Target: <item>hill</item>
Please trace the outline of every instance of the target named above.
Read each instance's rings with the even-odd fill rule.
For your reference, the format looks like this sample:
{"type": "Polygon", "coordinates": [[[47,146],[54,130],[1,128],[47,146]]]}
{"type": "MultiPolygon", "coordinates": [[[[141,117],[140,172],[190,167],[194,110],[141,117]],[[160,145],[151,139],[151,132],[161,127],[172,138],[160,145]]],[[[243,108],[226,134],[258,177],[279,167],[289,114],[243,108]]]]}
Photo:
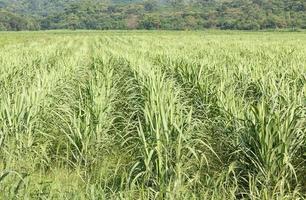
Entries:
{"type": "MultiPolygon", "coordinates": [[[[263,29],[288,28],[306,28],[306,2],[302,0],[286,0],[282,1],[276,0],[197,0],[193,1],[189,0],[162,0],[160,1],[150,0],[56,0],[0,0],[1,17],[0,22],[0,28],[7,30],[17,30],[13,26],[7,25],[12,18],[12,24],[16,23],[16,18],[22,18],[23,24],[33,24],[34,29],[142,29],[169,29],[173,30],[192,29],[206,29],[208,28],[254,30],[263,29]]],[[[28,26],[20,25],[18,29],[29,29],[28,26]]]]}

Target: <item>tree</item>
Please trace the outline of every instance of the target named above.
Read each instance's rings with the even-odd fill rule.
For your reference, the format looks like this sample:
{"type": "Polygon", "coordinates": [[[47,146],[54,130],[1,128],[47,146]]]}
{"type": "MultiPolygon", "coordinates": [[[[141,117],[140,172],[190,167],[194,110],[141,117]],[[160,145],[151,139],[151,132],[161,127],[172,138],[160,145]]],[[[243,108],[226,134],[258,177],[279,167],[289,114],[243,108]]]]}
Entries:
{"type": "Polygon", "coordinates": [[[79,17],[73,14],[71,14],[67,16],[66,21],[65,27],[69,29],[76,30],[78,28],[83,28],[81,27],[80,26],[80,22],[79,17]]]}
{"type": "Polygon", "coordinates": [[[144,7],[145,11],[150,11],[148,12],[155,11],[157,8],[157,2],[154,0],[148,0],[144,1],[144,7]]]}

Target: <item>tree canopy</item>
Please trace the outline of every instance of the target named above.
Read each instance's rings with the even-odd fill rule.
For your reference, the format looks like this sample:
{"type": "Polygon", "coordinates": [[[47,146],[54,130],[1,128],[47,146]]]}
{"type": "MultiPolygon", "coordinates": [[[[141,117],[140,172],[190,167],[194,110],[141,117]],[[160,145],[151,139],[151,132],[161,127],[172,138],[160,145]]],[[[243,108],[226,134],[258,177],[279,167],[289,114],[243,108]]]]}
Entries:
{"type": "Polygon", "coordinates": [[[299,28],[306,29],[306,1],[302,0],[193,0],[117,0],[15,0],[0,0],[0,30],[36,30],[59,29],[96,29],[100,30],[109,29],[167,29],[171,30],[202,29],[214,28],[221,29],[228,29],[251,30],[266,29],[289,28],[294,29],[299,28]]]}

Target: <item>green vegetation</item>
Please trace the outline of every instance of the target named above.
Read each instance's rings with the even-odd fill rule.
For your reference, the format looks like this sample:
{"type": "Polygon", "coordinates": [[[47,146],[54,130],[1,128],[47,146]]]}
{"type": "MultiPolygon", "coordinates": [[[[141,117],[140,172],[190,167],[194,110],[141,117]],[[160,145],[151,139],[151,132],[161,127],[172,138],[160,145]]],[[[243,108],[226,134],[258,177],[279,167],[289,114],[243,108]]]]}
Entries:
{"type": "Polygon", "coordinates": [[[14,33],[0,33],[0,199],[268,199],[306,199],[306,134],[306,33],[198,32],[171,32],[119,31],[115,32],[81,31],[69,32],[54,31],[50,32],[14,33]]]}
{"type": "Polygon", "coordinates": [[[156,0],[115,0],[111,1],[101,0],[58,0],[54,1],[46,0],[0,0],[0,30],[24,30],[75,29],[151,29],[182,30],[215,29],[231,29],[248,30],[271,29],[306,29],[306,1],[302,0],[192,0],[164,0],[160,1],[156,0]]]}

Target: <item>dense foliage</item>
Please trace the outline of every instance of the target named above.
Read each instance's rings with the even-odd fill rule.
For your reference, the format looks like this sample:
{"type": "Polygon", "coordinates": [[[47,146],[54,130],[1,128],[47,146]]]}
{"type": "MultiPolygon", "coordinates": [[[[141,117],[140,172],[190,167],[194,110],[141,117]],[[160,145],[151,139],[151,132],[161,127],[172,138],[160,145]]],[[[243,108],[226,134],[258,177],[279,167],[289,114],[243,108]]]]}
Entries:
{"type": "Polygon", "coordinates": [[[80,200],[113,199],[148,199],[171,200],[220,199],[233,200],[238,199],[261,200],[306,199],[306,34],[302,32],[291,33],[199,31],[195,32],[133,31],[77,31],[71,32],[53,31],[28,33],[0,33],[0,199],[76,199],[80,200]]]}
{"type": "Polygon", "coordinates": [[[0,10],[0,31],[7,30],[19,31],[20,30],[35,30],[39,29],[40,26],[39,25],[34,19],[28,18],[26,19],[18,15],[2,10],[0,10]]]}
{"type": "Polygon", "coordinates": [[[38,0],[18,0],[12,1],[4,0],[0,1],[0,8],[2,7],[0,18],[0,30],[53,29],[168,29],[175,30],[215,28],[220,29],[234,29],[253,30],[264,29],[287,28],[293,29],[300,28],[306,28],[306,1],[302,0],[199,0],[192,1],[176,0],[154,1],[156,0],[134,1],[117,0],[115,1],[83,0],[62,0],[58,1],[38,0]]]}

